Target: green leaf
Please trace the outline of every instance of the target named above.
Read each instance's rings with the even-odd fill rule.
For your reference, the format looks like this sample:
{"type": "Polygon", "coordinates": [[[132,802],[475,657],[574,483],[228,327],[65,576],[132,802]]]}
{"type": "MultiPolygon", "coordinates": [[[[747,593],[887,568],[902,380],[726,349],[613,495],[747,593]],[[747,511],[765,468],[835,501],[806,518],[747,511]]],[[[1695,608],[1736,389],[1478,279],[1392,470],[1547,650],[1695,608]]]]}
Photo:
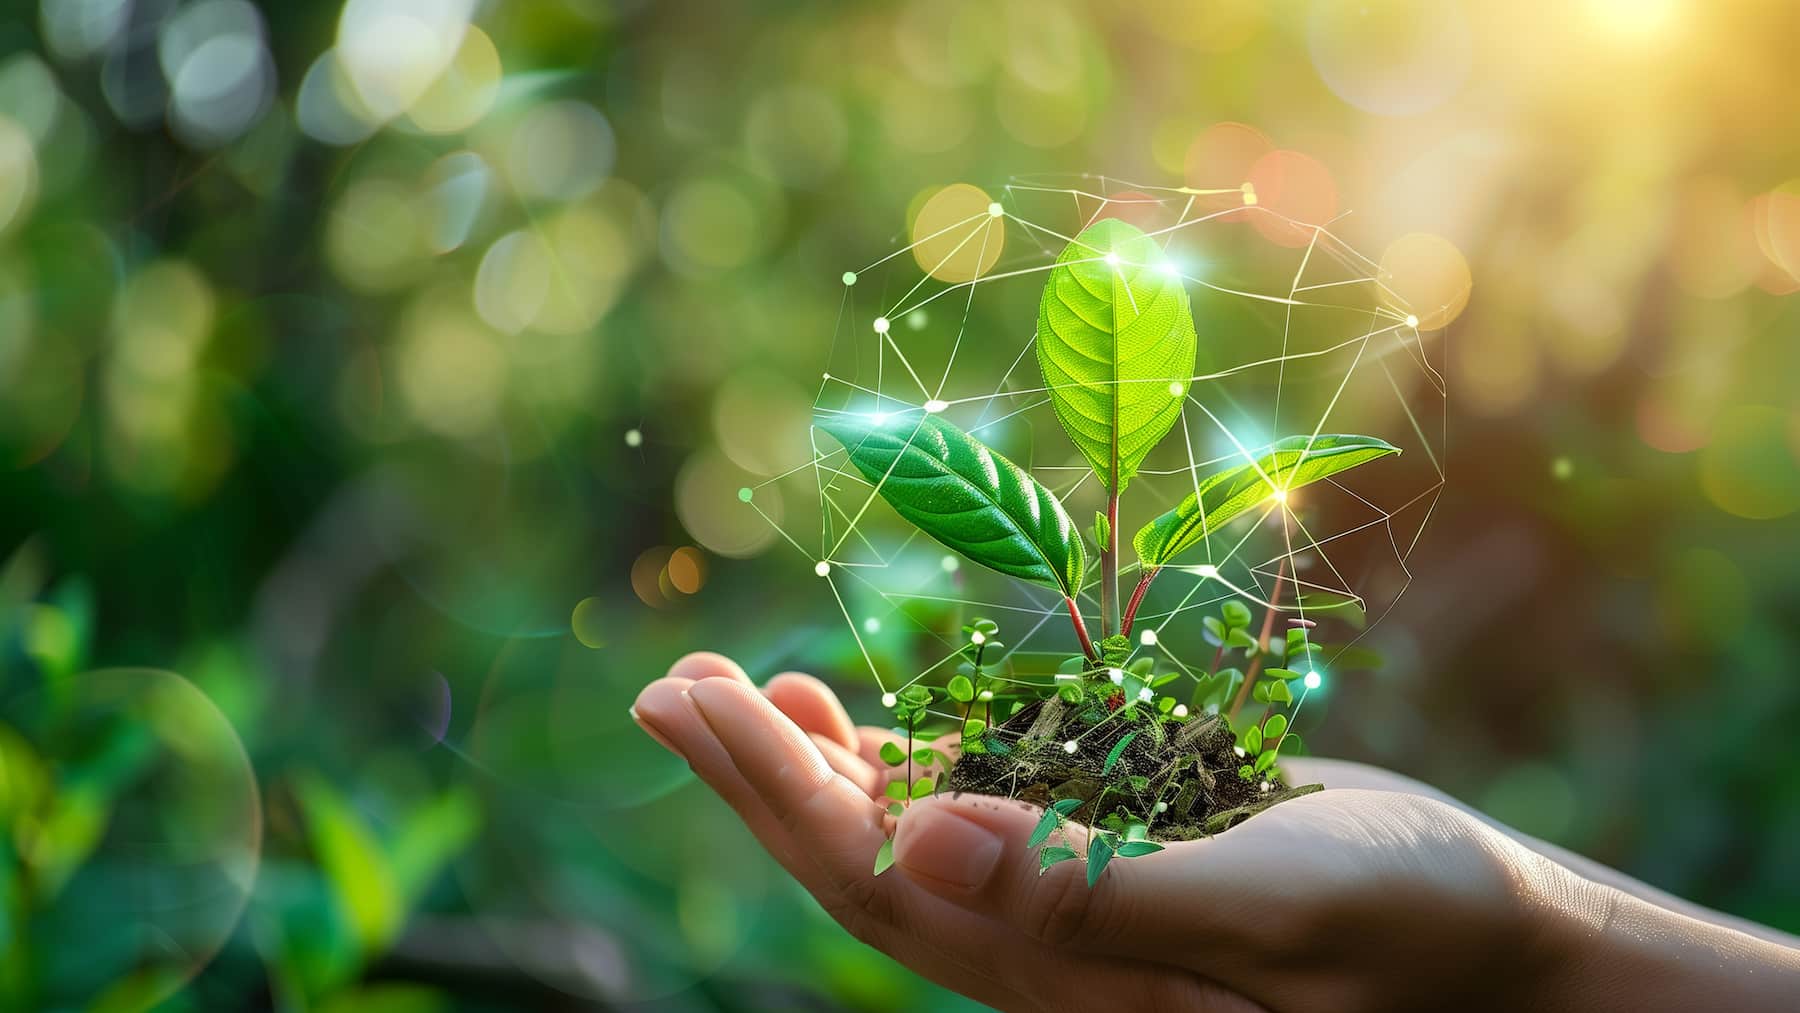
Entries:
{"type": "Polygon", "coordinates": [[[893,766],[903,763],[905,759],[905,751],[897,744],[890,741],[882,744],[879,749],[880,758],[888,765],[893,766]]]}
{"type": "Polygon", "coordinates": [[[990,638],[999,632],[999,626],[993,621],[986,618],[974,618],[971,623],[969,628],[971,632],[978,631],[990,638]]]}
{"type": "Polygon", "coordinates": [[[1353,435],[1320,435],[1316,437],[1294,436],[1277,441],[1254,465],[1247,462],[1200,479],[1198,487],[1175,508],[1145,525],[1132,541],[1142,563],[1147,569],[1162,566],[1185,550],[1201,542],[1235,518],[1270,499],[1276,489],[1291,490],[1324,479],[1347,469],[1401,451],[1392,445],[1372,437],[1353,435]]]}
{"type": "Polygon", "coordinates": [[[1047,280],[1040,305],[1036,343],[1038,360],[1059,421],[1105,487],[1123,491],[1150,450],[1167,434],[1178,417],[1195,365],[1196,333],[1185,287],[1158,243],[1131,224],[1107,217],[1086,228],[1060,255],[1047,280]]]}
{"type": "Polygon", "coordinates": [[[947,691],[950,698],[957,702],[966,703],[972,701],[974,697],[974,688],[970,679],[962,675],[957,675],[950,680],[947,686],[947,691]]]}
{"type": "Polygon", "coordinates": [[[1206,616],[1201,619],[1207,642],[1215,646],[1222,644],[1226,635],[1226,629],[1221,620],[1212,616],[1206,616]]]}
{"type": "Polygon", "coordinates": [[[878,851],[873,868],[873,874],[879,876],[892,866],[893,862],[894,841],[890,838],[884,841],[878,851]]]}
{"type": "Polygon", "coordinates": [[[1272,767],[1276,759],[1276,752],[1272,749],[1264,749],[1257,757],[1253,768],[1256,773],[1261,773],[1265,772],[1272,767]]]}
{"type": "Polygon", "coordinates": [[[297,778],[296,789],[306,819],[314,853],[332,888],[332,892],[365,952],[384,950],[402,926],[405,915],[404,902],[389,860],[370,826],[326,780],[310,774],[297,778]]]}
{"type": "Polygon", "coordinates": [[[911,791],[911,798],[916,800],[931,795],[935,782],[931,777],[920,777],[913,785],[911,791]]]}
{"type": "Polygon", "coordinates": [[[1290,731],[1281,741],[1281,747],[1283,751],[1291,755],[1305,755],[1305,746],[1300,735],[1290,731]]]}
{"type": "Polygon", "coordinates": [[[920,747],[913,751],[912,758],[915,763],[924,766],[930,766],[938,759],[939,755],[936,751],[929,747],[920,747]]]}
{"type": "Polygon", "coordinates": [[[1274,704],[1291,704],[1294,699],[1289,681],[1278,680],[1267,680],[1268,688],[1266,692],[1267,702],[1274,704]]]}
{"type": "Polygon", "coordinates": [[[1100,651],[1102,659],[1107,665],[1114,667],[1120,667],[1130,655],[1133,649],[1130,639],[1120,634],[1113,634],[1097,642],[1096,647],[1100,651]]]}
{"type": "Polygon", "coordinates": [[[1255,779],[1256,773],[1253,767],[1249,765],[1243,765],[1239,767],[1238,773],[1241,779],[1248,781],[1255,779]]]}
{"type": "Polygon", "coordinates": [[[1102,776],[1109,775],[1124,752],[1138,733],[1134,730],[1124,735],[1116,742],[1107,755],[1103,765],[1102,776]]]}
{"type": "Polygon", "coordinates": [[[980,718],[972,718],[965,722],[963,733],[966,738],[979,738],[987,729],[987,722],[980,718]]]}
{"type": "Polygon", "coordinates": [[[1117,851],[1118,857],[1133,858],[1151,854],[1163,850],[1164,846],[1154,842],[1143,840],[1133,840],[1121,844],[1117,851]]]}
{"type": "Polygon", "coordinates": [[[1221,613],[1225,624],[1229,627],[1239,628],[1248,626],[1252,618],[1251,610],[1242,602],[1233,600],[1227,602],[1222,606],[1221,613]]]}
{"type": "Polygon", "coordinates": [[[1286,680],[1301,678],[1301,673],[1287,669],[1279,668],[1269,668],[1264,671],[1265,676],[1277,679],[1286,680]]]}
{"type": "Polygon", "coordinates": [[[1044,811],[1039,822],[1028,839],[1027,848],[1036,847],[1044,843],[1066,816],[1080,806],[1080,799],[1065,799],[1055,802],[1044,811]]]}
{"type": "Polygon", "coordinates": [[[1286,716],[1281,714],[1275,714],[1270,716],[1263,726],[1263,733],[1266,741],[1274,741],[1279,740],[1288,728],[1288,720],[1286,716]]]}
{"type": "Polygon", "coordinates": [[[897,818],[903,815],[905,811],[904,805],[897,801],[889,803],[886,810],[889,815],[897,818]]]}
{"type": "Polygon", "coordinates": [[[903,801],[907,799],[907,788],[904,780],[895,780],[889,782],[885,789],[885,793],[888,797],[896,800],[903,801]]]}
{"type": "Polygon", "coordinates": [[[1251,637],[1245,629],[1240,627],[1232,627],[1228,631],[1225,641],[1225,646],[1248,651],[1254,649],[1256,645],[1255,639],[1251,637]]]}
{"type": "Polygon", "coordinates": [[[928,704],[931,699],[931,688],[915,683],[899,691],[897,695],[900,700],[918,704],[928,704]]]}
{"type": "Polygon", "coordinates": [[[1264,738],[1260,727],[1253,725],[1246,730],[1243,736],[1241,744],[1247,754],[1255,754],[1261,751],[1264,738]]]}
{"type": "Polygon", "coordinates": [[[1090,838],[1088,856],[1087,881],[1090,888],[1096,884],[1105,867],[1114,855],[1114,848],[1106,839],[1105,835],[1096,835],[1090,838]]]}
{"type": "Polygon", "coordinates": [[[1025,471],[937,415],[914,410],[878,417],[857,413],[820,416],[815,423],[845,445],[851,462],[901,516],[931,537],[980,564],[1010,576],[1053,588],[1073,598],[1081,587],[1087,560],[1078,532],[1056,498],[1025,471]]]}
{"type": "Polygon", "coordinates": [[[1109,546],[1111,527],[1106,515],[1100,511],[1096,511],[1094,520],[1093,533],[1097,546],[1104,550],[1109,546]]]}
{"type": "Polygon", "coordinates": [[[1071,848],[1056,846],[1042,849],[1039,854],[1040,862],[1040,875],[1054,865],[1060,862],[1078,858],[1078,854],[1071,848]]]}

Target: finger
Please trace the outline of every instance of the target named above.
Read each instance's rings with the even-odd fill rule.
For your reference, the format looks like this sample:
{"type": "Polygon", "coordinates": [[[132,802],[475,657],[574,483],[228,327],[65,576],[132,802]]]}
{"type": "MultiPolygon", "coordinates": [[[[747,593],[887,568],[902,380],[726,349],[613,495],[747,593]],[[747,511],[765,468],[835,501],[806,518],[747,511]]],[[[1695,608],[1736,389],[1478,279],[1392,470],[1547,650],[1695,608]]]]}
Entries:
{"type": "Polygon", "coordinates": [[[677,660],[668,671],[668,677],[685,679],[695,682],[710,678],[724,678],[746,685],[752,685],[750,678],[736,662],[729,658],[713,652],[702,651],[690,653],[677,660]]]}
{"type": "Polygon", "coordinates": [[[764,688],[764,694],[776,707],[804,731],[828,738],[849,750],[857,750],[860,745],[856,727],[834,692],[819,679],[803,673],[787,672],[774,677],[764,688]]]}
{"type": "Polygon", "coordinates": [[[813,732],[809,737],[833,769],[856,785],[872,798],[879,798],[883,792],[888,778],[885,772],[879,771],[863,760],[859,754],[846,749],[835,740],[813,732]]]}
{"type": "MultiPolygon", "coordinates": [[[[919,884],[967,909],[984,912],[1049,947],[1183,962],[1196,939],[1213,940],[1231,906],[1218,903],[1225,895],[1219,883],[1235,874],[1222,842],[1209,839],[1174,843],[1156,854],[1110,863],[1095,886],[1089,887],[1084,861],[1066,861],[1041,871],[1038,849],[1026,845],[1044,812],[1037,807],[976,796],[937,796],[914,803],[896,829],[895,863],[919,884]]],[[[1086,852],[1085,833],[1071,826],[1072,848],[1086,852]]]]}

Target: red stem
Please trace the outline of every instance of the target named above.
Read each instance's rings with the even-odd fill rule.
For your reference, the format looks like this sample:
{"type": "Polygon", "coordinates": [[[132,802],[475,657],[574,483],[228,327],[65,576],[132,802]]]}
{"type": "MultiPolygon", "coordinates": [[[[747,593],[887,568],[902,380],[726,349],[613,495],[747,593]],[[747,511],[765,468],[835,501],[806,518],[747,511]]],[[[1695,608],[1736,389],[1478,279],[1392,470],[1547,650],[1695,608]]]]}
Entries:
{"type": "Polygon", "coordinates": [[[1066,597],[1065,601],[1076,633],[1085,655],[1091,660],[1098,660],[1098,656],[1095,651],[1084,622],[1073,597],[1066,597]]]}
{"type": "Polygon", "coordinates": [[[1122,620],[1121,633],[1128,637],[1132,629],[1136,614],[1149,587],[1158,572],[1158,568],[1150,568],[1143,573],[1129,601],[1122,620]]]}

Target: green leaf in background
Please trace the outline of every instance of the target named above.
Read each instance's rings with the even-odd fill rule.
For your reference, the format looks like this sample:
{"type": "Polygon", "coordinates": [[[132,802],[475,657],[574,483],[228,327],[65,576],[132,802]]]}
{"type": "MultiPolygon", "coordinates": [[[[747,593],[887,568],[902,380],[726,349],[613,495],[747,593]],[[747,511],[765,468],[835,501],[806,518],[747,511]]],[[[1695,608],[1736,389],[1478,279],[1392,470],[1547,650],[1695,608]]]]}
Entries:
{"type": "Polygon", "coordinates": [[[889,838],[883,842],[879,849],[873,865],[873,874],[879,876],[892,866],[894,860],[893,853],[894,844],[893,839],[889,838]]]}
{"type": "Polygon", "coordinates": [[[1135,730],[1121,737],[1109,752],[1104,762],[1102,776],[1110,774],[1113,768],[1137,734],[1135,730]]]}
{"type": "Polygon", "coordinates": [[[1196,363],[1196,333],[1185,287],[1159,244],[1131,224],[1108,217],[1089,226],[1063,251],[1049,275],[1041,301],[1036,344],[1038,360],[1060,422],[1104,486],[1123,491],[1146,455],[1167,434],[1177,418],[1196,363]]]}
{"type": "Polygon", "coordinates": [[[1201,480],[1196,493],[1190,493],[1175,509],[1156,518],[1139,531],[1132,542],[1144,567],[1159,567],[1280,490],[1292,490],[1384,456],[1400,453],[1399,449],[1377,438],[1354,435],[1321,435],[1316,437],[1294,436],[1277,441],[1254,465],[1247,462],[1218,472],[1201,480]]]}
{"type": "Polygon", "coordinates": [[[404,920],[405,908],[398,880],[371,829],[327,781],[317,776],[300,777],[296,786],[318,862],[330,882],[336,900],[365,952],[378,952],[391,942],[404,920]]]}
{"type": "Polygon", "coordinates": [[[937,415],[909,412],[880,418],[852,413],[819,417],[817,424],[846,446],[851,461],[901,516],[935,539],[972,560],[1004,574],[1050,587],[1071,598],[1079,592],[1087,563],[1078,531],[1056,498],[1025,471],[937,415]]]}

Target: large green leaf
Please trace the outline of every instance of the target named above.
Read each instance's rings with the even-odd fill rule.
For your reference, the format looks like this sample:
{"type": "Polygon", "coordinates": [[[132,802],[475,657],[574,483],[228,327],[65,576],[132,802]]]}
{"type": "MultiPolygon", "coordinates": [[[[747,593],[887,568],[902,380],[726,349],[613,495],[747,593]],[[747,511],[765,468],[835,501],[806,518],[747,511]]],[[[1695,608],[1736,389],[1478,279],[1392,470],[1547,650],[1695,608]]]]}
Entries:
{"type": "Polygon", "coordinates": [[[1377,438],[1354,435],[1320,435],[1315,437],[1295,436],[1279,440],[1253,465],[1247,462],[1210,475],[1199,482],[1197,492],[1186,497],[1175,509],[1158,517],[1137,532],[1133,542],[1143,567],[1157,568],[1280,490],[1292,490],[1384,456],[1400,453],[1399,449],[1377,438]]]}
{"type": "Polygon", "coordinates": [[[1090,225],[1063,251],[1048,278],[1041,301],[1036,342],[1038,360],[1060,422],[1104,485],[1123,490],[1148,452],[1167,434],[1177,418],[1194,369],[1197,339],[1186,290],[1160,245],[1134,226],[1109,217],[1090,225]]]}
{"type": "Polygon", "coordinates": [[[1055,589],[1067,597],[1074,597],[1081,586],[1087,559],[1077,530],[1056,498],[1025,471],[937,415],[911,411],[876,417],[853,413],[819,417],[816,423],[845,445],[852,463],[902,516],[935,539],[983,566],[1055,589]]]}

